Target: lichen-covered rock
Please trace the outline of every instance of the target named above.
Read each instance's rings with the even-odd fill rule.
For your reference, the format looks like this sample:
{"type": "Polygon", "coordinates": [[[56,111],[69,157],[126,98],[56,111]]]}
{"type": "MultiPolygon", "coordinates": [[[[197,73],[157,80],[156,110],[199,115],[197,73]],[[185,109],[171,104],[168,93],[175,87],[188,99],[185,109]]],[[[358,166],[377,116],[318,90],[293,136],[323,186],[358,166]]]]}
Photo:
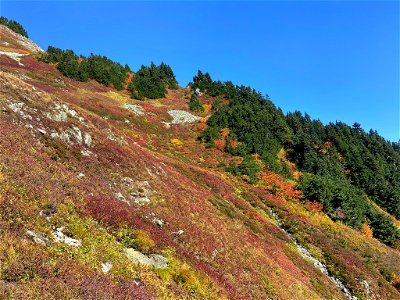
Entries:
{"type": "Polygon", "coordinates": [[[31,237],[35,243],[42,245],[46,245],[50,243],[50,241],[45,237],[30,230],[27,230],[27,235],[31,237]]]}
{"type": "Polygon", "coordinates": [[[125,176],[122,180],[122,187],[130,196],[131,200],[133,200],[136,204],[141,205],[145,205],[150,203],[153,196],[155,194],[152,188],[147,180],[139,181],[141,180],[135,180],[131,178],[125,176]]]}
{"type": "Polygon", "coordinates": [[[123,136],[119,136],[114,133],[111,129],[108,129],[107,132],[107,138],[112,141],[116,142],[117,144],[121,146],[123,145],[127,145],[127,143],[123,136]]]}
{"type": "Polygon", "coordinates": [[[155,218],[152,218],[152,222],[160,227],[163,227],[165,222],[165,221],[157,217],[153,217],[155,218]]]}
{"type": "Polygon", "coordinates": [[[84,144],[87,144],[85,145],[90,146],[92,143],[92,138],[90,134],[86,132],[84,135],[84,144]]]}
{"type": "Polygon", "coordinates": [[[195,94],[198,96],[203,96],[203,93],[199,90],[201,89],[197,88],[195,90],[195,94]]]}
{"type": "Polygon", "coordinates": [[[167,113],[174,119],[169,123],[174,124],[178,124],[191,123],[199,121],[202,118],[198,116],[196,116],[186,111],[180,110],[171,110],[167,113]]]}
{"type": "Polygon", "coordinates": [[[136,197],[134,200],[135,203],[139,205],[145,205],[150,203],[151,201],[151,199],[149,197],[145,196],[143,197],[136,197]]]}
{"type": "Polygon", "coordinates": [[[142,116],[140,115],[144,115],[144,111],[142,107],[140,105],[132,104],[125,103],[123,107],[131,111],[137,115],[142,116]]]}
{"type": "Polygon", "coordinates": [[[32,120],[33,118],[31,114],[36,112],[36,110],[27,106],[24,102],[16,102],[14,103],[10,101],[6,101],[10,104],[8,104],[9,109],[15,113],[15,114],[19,115],[22,119],[27,120],[32,120]]]}
{"type": "Polygon", "coordinates": [[[63,233],[64,227],[58,227],[54,233],[53,231],[53,237],[56,242],[61,242],[66,244],[70,246],[76,247],[80,247],[82,244],[82,242],[80,240],[72,238],[67,236],[63,233]]]}
{"type": "Polygon", "coordinates": [[[47,118],[54,121],[59,122],[63,122],[67,121],[68,116],[78,119],[80,122],[84,124],[84,118],[80,116],[79,115],[75,110],[71,109],[68,105],[56,103],[53,108],[50,112],[46,112],[44,113],[47,118]]]}
{"type": "Polygon", "coordinates": [[[75,142],[81,145],[91,146],[92,142],[91,134],[87,133],[82,134],[82,132],[79,127],[73,125],[72,127],[67,129],[67,130],[59,132],[52,132],[50,135],[52,138],[59,139],[69,144],[73,144],[75,142]]]}
{"type": "Polygon", "coordinates": [[[148,266],[151,266],[157,269],[167,268],[168,266],[168,260],[164,256],[155,254],[147,255],[144,254],[132,248],[127,248],[123,251],[128,259],[137,264],[148,266]]]}
{"type": "Polygon", "coordinates": [[[113,263],[106,261],[108,262],[103,262],[101,265],[101,269],[103,273],[107,273],[111,270],[113,265],[111,264],[113,263]]]}
{"type": "Polygon", "coordinates": [[[46,117],[51,120],[54,121],[59,122],[63,122],[67,120],[67,116],[66,112],[62,111],[57,112],[49,113],[50,112],[45,113],[46,117]]]}
{"type": "Polygon", "coordinates": [[[4,51],[0,51],[0,55],[4,55],[16,61],[20,66],[24,66],[20,61],[22,57],[26,56],[28,54],[23,54],[12,52],[4,51]]]}
{"type": "Polygon", "coordinates": [[[117,192],[116,194],[115,192],[115,196],[117,200],[124,202],[130,205],[129,201],[126,200],[126,199],[121,192],[117,192]]]}

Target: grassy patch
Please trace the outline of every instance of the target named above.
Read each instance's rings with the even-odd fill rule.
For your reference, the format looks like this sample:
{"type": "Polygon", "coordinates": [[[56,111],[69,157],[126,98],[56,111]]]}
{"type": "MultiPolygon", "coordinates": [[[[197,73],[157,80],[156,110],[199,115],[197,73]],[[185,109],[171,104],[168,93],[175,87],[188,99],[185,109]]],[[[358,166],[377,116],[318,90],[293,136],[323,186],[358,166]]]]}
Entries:
{"type": "Polygon", "coordinates": [[[154,248],[155,244],[153,240],[149,236],[147,233],[141,230],[132,229],[126,226],[117,229],[116,234],[118,241],[122,243],[125,247],[130,248],[134,248],[144,253],[148,253],[154,248]]]}
{"type": "Polygon", "coordinates": [[[232,219],[237,218],[238,218],[238,215],[235,210],[233,206],[231,205],[226,201],[220,197],[214,197],[209,200],[221,213],[222,213],[226,216],[232,219]]]}
{"type": "Polygon", "coordinates": [[[190,296],[190,299],[225,299],[225,297],[218,296],[219,292],[213,286],[212,282],[204,275],[196,271],[186,263],[181,261],[175,257],[173,249],[167,249],[163,251],[163,255],[167,257],[168,261],[168,268],[164,269],[157,269],[156,271],[160,278],[165,282],[170,282],[172,281],[189,292],[190,296]]]}

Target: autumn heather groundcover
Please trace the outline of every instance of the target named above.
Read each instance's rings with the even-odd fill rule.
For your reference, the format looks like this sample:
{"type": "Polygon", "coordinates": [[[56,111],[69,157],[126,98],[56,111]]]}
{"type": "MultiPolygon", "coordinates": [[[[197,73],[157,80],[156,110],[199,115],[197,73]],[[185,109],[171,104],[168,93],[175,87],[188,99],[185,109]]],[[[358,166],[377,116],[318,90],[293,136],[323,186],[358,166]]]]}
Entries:
{"type": "Polygon", "coordinates": [[[387,142],[374,131],[366,132],[357,124],[350,126],[340,123],[326,125],[298,112],[285,115],[269,99],[251,88],[213,80],[209,74],[199,71],[187,88],[178,87],[171,68],[167,64],[144,66],[136,72],[103,56],[82,57],[70,52],[54,48],[41,52],[12,31],[16,27],[1,24],[0,88],[0,298],[9,299],[350,299],[400,299],[399,205],[400,201],[399,173],[400,149],[398,144],[387,142]],[[318,260],[329,273],[324,275],[315,264],[318,260]],[[304,252],[315,260],[306,259],[304,252]]]}

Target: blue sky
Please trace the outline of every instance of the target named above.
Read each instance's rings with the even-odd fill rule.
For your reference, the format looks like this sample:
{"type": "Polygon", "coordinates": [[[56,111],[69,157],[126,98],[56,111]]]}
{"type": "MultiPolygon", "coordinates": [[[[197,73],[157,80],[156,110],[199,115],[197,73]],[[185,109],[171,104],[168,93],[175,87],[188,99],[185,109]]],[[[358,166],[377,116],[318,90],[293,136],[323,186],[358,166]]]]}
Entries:
{"type": "Polygon", "coordinates": [[[249,85],[270,96],[273,102],[285,112],[297,110],[308,113],[324,122],[343,121],[351,125],[357,120],[367,132],[371,127],[391,142],[400,140],[399,109],[399,1],[300,1],[212,2],[177,1],[173,2],[96,1],[40,1],[26,2],[1,0],[0,13],[21,23],[35,42],[46,49],[48,45],[72,49],[79,54],[102,54],[122,63],[128,63],[134,71],[144,64],[166,62],[173,68],[180,85],[185,86],[200,69],[209,72],[214,79],[230,80],[237,84],[249,85]]]}

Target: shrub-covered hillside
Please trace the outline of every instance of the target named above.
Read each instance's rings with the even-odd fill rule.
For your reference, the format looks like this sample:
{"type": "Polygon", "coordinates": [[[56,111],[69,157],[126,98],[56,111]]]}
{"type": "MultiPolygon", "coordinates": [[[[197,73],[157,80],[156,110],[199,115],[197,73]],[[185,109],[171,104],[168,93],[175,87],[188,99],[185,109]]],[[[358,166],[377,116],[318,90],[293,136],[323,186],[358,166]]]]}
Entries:
{"type": "MultiPolygon", "coordinates": [[[[323,210],[336,220],[340,220],[349,225],[359,229],[364,222],[371,226],[374,236],[389,244],[395,244],[400,238],[400,232],[389,218],[374,208],[373,201],[399,220],[400,216],[400,144],[386,141],[374,130],[367,133],[356,123],[351,127],[341,122],[324,125],[319,120],[312,120],[307,114],[303,116],[300,112],[290,113],[285,116],[280,109],[275,107],[271,101],[249,87],[235,86],[230,82],[212,81],[210,74],[199,71],[190,85],[194,89],[212,96],[227,100],[228,104],[216,109],[207,122],[208,128],[201,133],[200,139],[212,146],[216,140],[224,139],[224,151],[245,158],[243,162],[248,162],[250,155],[257,155],[264,164],[266,169],[278,172],[289,179],[293,177],[286,162],[278,160],[278,153],[284,149],[286,159],[296,167],[302,174],[299,187],[304,195],[304,199],[317,200],[323,205],[323,210]],[[229,129],[229,134],[221,137],[221,131],[229,129]]],[[[246,169],[245,175],[258,172],[256,163],[254,168],[246,169]]],[[[238,173],[234,165],[230,165],[228,170],[238,173]]]]}
{"type": "Polygon", "coordinates": [[[212,80],[210,75],[199,72],[189,87],[178,87],[173,70],[166,64],[143,66],[136,72],[101,55],[79,56],[70,50],[66,51],[51,47],[45,53],[31,41],[0,24],[1,48],[0,59],[0,299],[267,299],[298,300],[321,299],[400,299],[400,257],[396,208],[398,145],[386,142],[374,132],[366,133],[357,125],[334,124],[324,125],[298,113],[285,115],[270,100],[250,88],[212,80]]]}

